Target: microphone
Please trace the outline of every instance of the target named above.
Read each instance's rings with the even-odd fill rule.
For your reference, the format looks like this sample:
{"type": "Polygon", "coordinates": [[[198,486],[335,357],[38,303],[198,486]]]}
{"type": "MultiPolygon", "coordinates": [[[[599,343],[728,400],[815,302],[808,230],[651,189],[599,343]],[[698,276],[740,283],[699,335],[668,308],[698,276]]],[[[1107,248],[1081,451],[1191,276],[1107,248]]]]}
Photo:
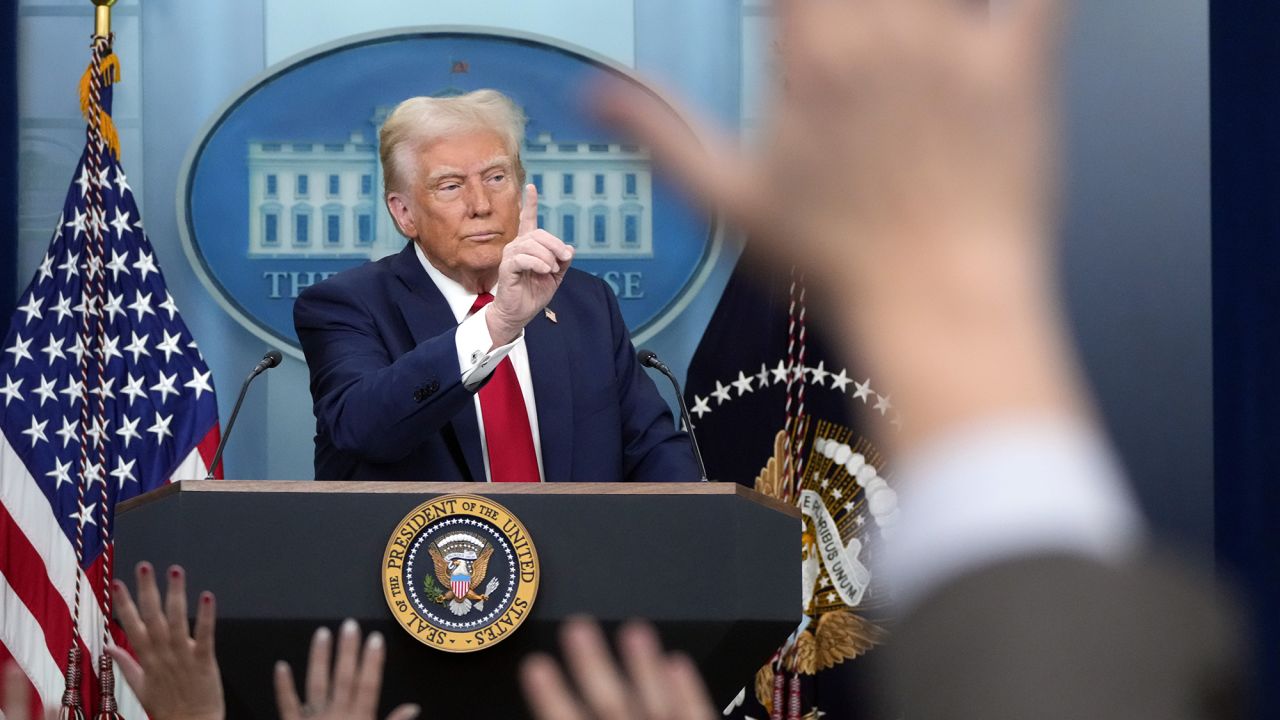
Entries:
{"type": "Polygon", "coordinates": [[[678,381],[666,364],[659,359],[656,353],[648,349],[640,349],[637,354],[639,362],[645,367],[655,369],[666,377],[671,383],[674,389],[683,420],[693,447],[694,454],[700,469],[702,482],[707,482],[708,478],[704,461],[697,442],[688,408],[678,381]]]}
{"type": "Polygon", "coordinates": [[[256,377],[266,371],[279,365],[282,360],[282,353],[278,350],[271,348],[257,364],[245,380],[240,390],[239,395],[227,424],[226,430],[223,434],[205,479],[212,480],[217,468],[249,386],[256,377]]]}

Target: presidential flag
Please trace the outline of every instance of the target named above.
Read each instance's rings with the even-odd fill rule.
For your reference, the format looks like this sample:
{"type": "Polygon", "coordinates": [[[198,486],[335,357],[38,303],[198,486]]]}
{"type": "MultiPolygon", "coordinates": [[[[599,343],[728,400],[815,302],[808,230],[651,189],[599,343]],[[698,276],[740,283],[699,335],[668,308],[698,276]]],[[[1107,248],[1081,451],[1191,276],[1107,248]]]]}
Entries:
{"type": "MultiPolygon", "coordinates": [[[[111,604],[107,590],[112,573],[110,539],[115,504],[176,480],[204,477],[218,440],[217,406],[210,372],[167,287],[123,169],[110,116],[112,82],[119,70],[106,38],[95,41],[93,61],[82,84],[82,107],[88,121],[88,138],[47,251],[20,301],[0,350],[0,618],[0,661],[11,659],[23,669],[45,707],[56,707],[62,699],[70,647],[80,649],[79,676],[86,714],[96,711],[97,669],[111,604]]],[[[133,694],[119,680],[116,692],[123,716],[145,717],[133,694]]]]}
{"type": "Polygon", "coordinates": [[[798,628],[772,658],[763,658],[755,678],[743,678],[745,689],[724,714],[737,720],[807,720],[821,717],[877,720],[901,716],[875,698],[866,656],[886,640],[886,594],[870,571],[871,557],[896,517],[896,499],[885,480],[887,460],[877,451],[877,438],[893,431],[898,420],[889,391],[834,354],[821,336],[822,318],[816,316],[801,273],[752,259],[747,253],[730,279],[691,362],[684,387],[694,426],[711,479],[737,482],[798,506],[805,519],[796,559],[802,566],[803,593],[796,614],[798,628]]]}

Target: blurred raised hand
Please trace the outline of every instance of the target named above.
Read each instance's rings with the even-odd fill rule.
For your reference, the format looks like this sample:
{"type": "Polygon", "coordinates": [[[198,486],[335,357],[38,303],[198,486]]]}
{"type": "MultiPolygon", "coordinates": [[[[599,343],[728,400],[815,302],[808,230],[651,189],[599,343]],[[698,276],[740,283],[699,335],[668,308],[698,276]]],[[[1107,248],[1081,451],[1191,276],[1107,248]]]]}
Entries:
{"type": "Polygon", "coordinates": [[[152,566],[144,561],[136,566],[137,603],[119,578],[113,584],[116,611],[137,659],[117,646],[107,646],[106,651],[115,662],[152,720],[220,720],[226,716],[222,684],[214,650],[215,598],[210,592],[201,593],[193,633],[188,628],[185,572],[179,565],[169,567],[167,591],[162,599],[152,566]]]}
{"type": "MultiPolygon", "coordinates": [[[[314,633],[310,648],[305,684],[306,702],[299,697],[289,665],[283,661],[276,663],[274,676],[276,700],[282,720],[374,720],[377,711],[386,651],[383,636],[376,632],[369,634],[361,651],[360,633],[356,621],[347,619],[339,630],[336,658],[331,661],[334,652],[332,633],[322,626],[314,633]]],[[[419,705],[404,704],[397,707],[387,716],[387,720],[410,720],[420,713],[419,705]]]]}
{"type": "Polygon", "coordinates": [[[598,95],[599,112],[652,148],[655,158],[700,200],[746,231],[758,253],[805,268],[821,299],[835,306],[845,357],[856,355],[883,387],[891,388],[908,426],[890,441],[897,446],[980,415],[1038,412],[1077,414],[1082,408],[1074,364],[1058,314],[1050,249],[1056,221],[1057,174],[1057,70],[1063,14],[1060,0],[1005,0],[989,13],[987,3],[962,0],[781,0],[775,4],[780,85],[755,150],[747,153],[715,131],[688,125],[666,102],[633,87],[609,84],[598,95]]]}
{"type": "Polygon", "coordinates": [[[649,624],[637,622],[626,625],[617,633],[622,667],[615,662],[599,627],[590,619],[572,619],[561,628],[561,644],[568,673],[577,689],[573,689],[560,666],[549,655],[533,654],[522,663],[520,678],[527,703],[537,720],[712,720],[719,716],[692,661],[684,655],[664,653],[656,634],[649,624]]]}

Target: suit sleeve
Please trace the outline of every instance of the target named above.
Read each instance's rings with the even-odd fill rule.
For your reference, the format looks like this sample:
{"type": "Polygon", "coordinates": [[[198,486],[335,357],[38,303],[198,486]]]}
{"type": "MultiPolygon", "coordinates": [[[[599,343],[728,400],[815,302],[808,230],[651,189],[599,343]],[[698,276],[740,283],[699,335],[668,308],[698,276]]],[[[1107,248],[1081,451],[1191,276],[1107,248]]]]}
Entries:
{"type": "Polygon", "coordinates": [[[610,316],[615,371],[622,417],[623,476],[627,481],[644,482],[697,482],[701,477],[688,435],[676,429],[673,417],[666,402],[662,399],[653,381],[636,359],[636,351],[622,317],[614,294],[602,282],[601,287],[610,316]]]}
{"type": "Polygon", "coordinates": [[[473,395],[462,383],[455,339],[456,327],[424,342],[393,361],[382,334],[378,319],[361,301],[358,295],[330,282],[309,287],[294,303],[295,326],[310,369],[311,387],[318,433],[326,435],[335,448],[373,462],[395,462],[407,456],[430,434],[439,431],[455,414],[471,406],[473,395]]]}

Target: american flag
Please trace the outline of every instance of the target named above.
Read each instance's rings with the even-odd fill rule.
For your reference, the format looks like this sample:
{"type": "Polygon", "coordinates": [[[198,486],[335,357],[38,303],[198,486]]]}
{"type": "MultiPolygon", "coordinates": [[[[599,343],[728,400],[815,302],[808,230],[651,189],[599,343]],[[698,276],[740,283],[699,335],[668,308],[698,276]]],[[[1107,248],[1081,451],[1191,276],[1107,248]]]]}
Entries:
{"type": "MultiPolygon", "coordinates": [[[[62,699],[68,651],[74,641],[81,646],[85,713],[94,712],[97,661],[103,645],[103,617],[109,610],[106,573],[110,571],[109,539],[104,543],[116,503],[180,479],[204,477],[218,440],[217,408],[211,373],[175,305],[142,224],[133,193],[118,162],[110,126],[110,88],[98,83],[86,114],[91,118],[87,141],[47,251],[12,318],[0,352],[0,662],[12,659],[23,669],[45,707],[56,707],[62,699]],[[77,536],[82,528],[83,545],[77,574],[77,536]],[[95,124],[93,107],[103,108],[95,124]]],[[[117,698],[124,717],[145,717],[134,696],[117,673],[117,698]]],[[[95,68],[117,63],[105,47],[95,48],[95,68]]]]}

